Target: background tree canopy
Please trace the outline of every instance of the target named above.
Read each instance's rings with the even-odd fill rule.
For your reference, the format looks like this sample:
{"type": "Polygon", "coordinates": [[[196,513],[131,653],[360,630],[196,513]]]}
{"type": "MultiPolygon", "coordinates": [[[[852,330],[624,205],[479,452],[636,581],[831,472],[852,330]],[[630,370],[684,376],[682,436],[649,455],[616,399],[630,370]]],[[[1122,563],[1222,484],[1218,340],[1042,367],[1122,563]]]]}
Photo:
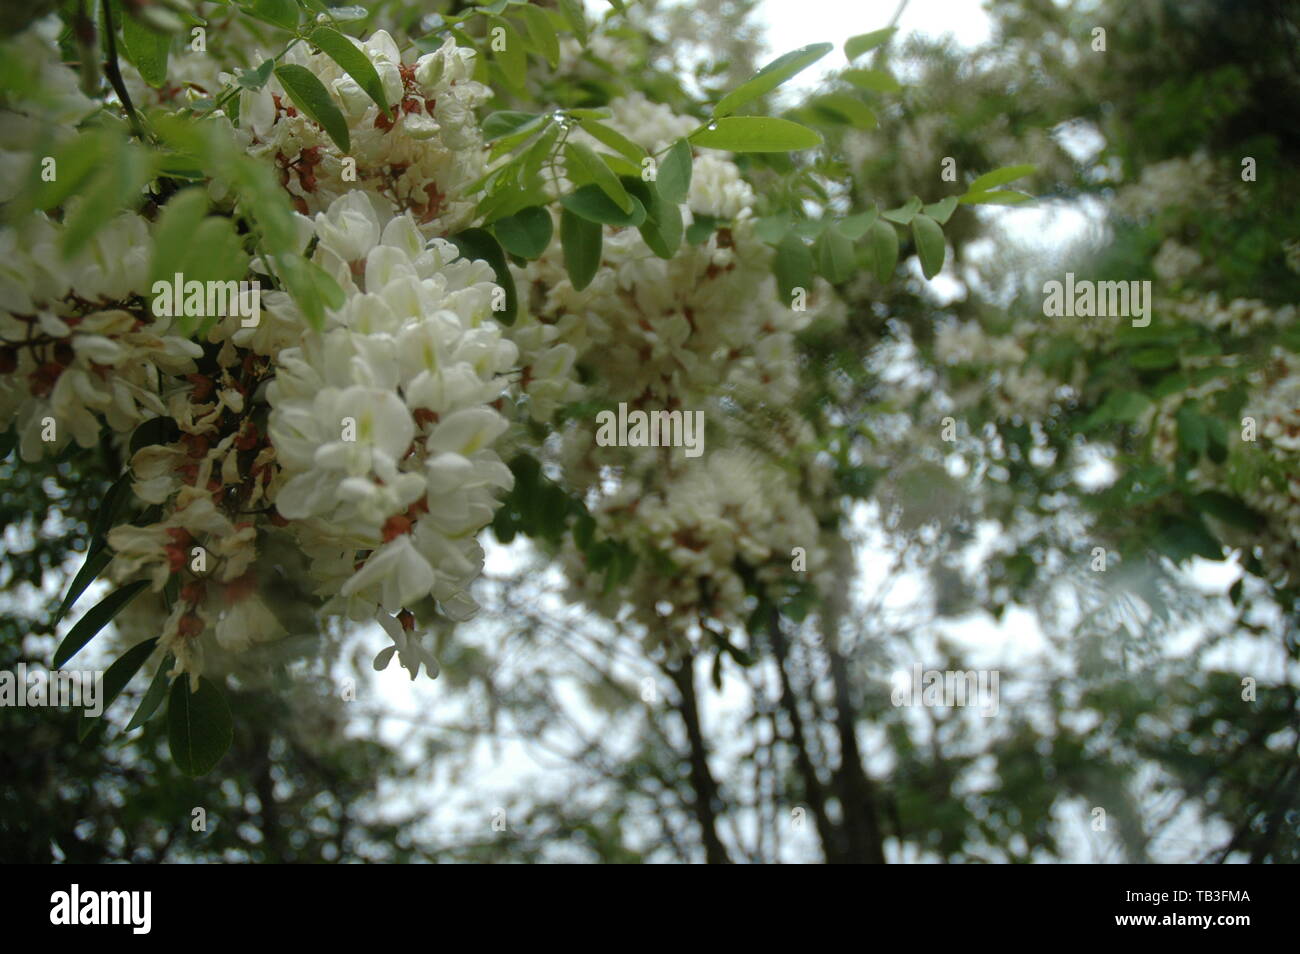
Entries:
{"type": "Polygon", "coordinates": [[[6,10],[0,23],[0,524],[0,672],[104,669],[111,705],[98,720],[58,707],[0,706],[0,857],[7,861],[1294,862],[1300,854],[1300,199],[1300,9],[1288,3],[994,0],[991,42],[974,49],[881,28],[767,57],[754,2],[524,2],[60,2],[6,10]],[[1150,288],[1146,312],[1053,315],[1044,298],[1067,280],[1150,288]],[[700,450],[601,438],[598,423],[632,410],[701,420],[700,450]],[[206,285],[259,281],[260,314],[157,304],[174,274],[206,285]],[[912,683],[919,672],[977,675],[993,697],[935,704],[912,683]]]}

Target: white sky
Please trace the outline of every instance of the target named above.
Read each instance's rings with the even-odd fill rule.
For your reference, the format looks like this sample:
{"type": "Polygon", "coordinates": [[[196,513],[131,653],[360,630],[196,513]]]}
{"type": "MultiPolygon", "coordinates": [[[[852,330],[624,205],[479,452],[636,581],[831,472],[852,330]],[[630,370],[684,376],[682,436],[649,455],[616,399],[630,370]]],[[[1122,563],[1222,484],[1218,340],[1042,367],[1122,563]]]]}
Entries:
{"type": "MultiPolygon", "coordinates": [[[[837,49],[797,78],[796,83],[811,85],[830,72],[844,67],[843,41],[849,37],[887,27],[898,7],[898,0],[762,0],[757,11],[767,26],[768,53],[774,56],[810,43],[834,42],[837,49]]],[[[950,33],[962,46],[975,46],[989,39],[992,30],[981,0],[910,0],[899,20],[900,34],[918,33],[936,37],[950,33]]]]}

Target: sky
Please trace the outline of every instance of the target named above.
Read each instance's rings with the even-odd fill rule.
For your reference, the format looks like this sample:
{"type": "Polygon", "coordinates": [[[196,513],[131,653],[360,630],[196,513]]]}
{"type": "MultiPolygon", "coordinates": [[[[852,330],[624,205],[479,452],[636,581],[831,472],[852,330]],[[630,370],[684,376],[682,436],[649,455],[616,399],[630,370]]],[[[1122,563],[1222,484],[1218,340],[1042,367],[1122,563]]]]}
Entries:
{"type": "MultiPolygon", "coordinates": [[[[767,28],[768,50],[773,56],[810,43],[830,41],[836,43],[836,50],[798,78],[798,82],[813,85],[828,73],[846,66],[842,46],[845,38],[887,27],[898,7],[898,0],[762,0],[758,11],[767,28]]],[[[962,46],[975,46],[991,38],[991,23],[980,0],[909,0],[898,22],[900,34],[918,33],[934,37],[950,34],[962,46]]]]}

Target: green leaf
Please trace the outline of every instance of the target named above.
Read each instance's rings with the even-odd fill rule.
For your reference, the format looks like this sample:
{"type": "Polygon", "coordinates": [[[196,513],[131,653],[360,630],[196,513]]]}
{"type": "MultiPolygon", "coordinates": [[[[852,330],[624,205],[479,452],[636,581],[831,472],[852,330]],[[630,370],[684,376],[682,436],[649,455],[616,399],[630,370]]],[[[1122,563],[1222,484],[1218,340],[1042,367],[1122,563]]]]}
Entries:
{"type": "Polygon", "coordinates": [[[611,118],[613,114],[611,109],[604,107],[599,108],[574,108],[566,110],[568,116],[574,119],[581,121],[592,119],[599,120],[606,120],[611,118]]]}
{"type": "Polygon", "coordinates": [[[923,210],[929,217],[941,224],[946,224],[958,203],[958,198],[954,196],[949,196],[935,203],[925,206],[923,210]]]}
{"type": "Polygon", "coordinates": [[[932,278],[941,271],[945,256],[945,243],[942,230],[936,221],[923,213],[917,213],[912,220],[911,225],[914,240],[924,275],[927,279],[932,278]]]}
{"type": "Polygon", "coordinates": [[[722,98],[715,106],[712,114],[714,118],[722,118],[732,114],[741,106],[773,90],[830,52],[834,48],[832,43],[818,43],[809,45],[782,55],[762,68],[750,79],[722,98]]]}
{"type": "Polygon", "coordinates": [[[328,27],[323,26],[315,28],[308,38],[309,42],[323,51],[361,87],[383,112],[387,112],[389,108],[382,82],[370,58],[347,37],[328,27]]]}
{"type": "Polygon", "coordinates": [[[486,261],[493,269],[497,282],[505,291],[505,299],[506,307],[504,311],[494,311],[494,316],[504,324],[508,326],[513,323],[517,315],[518,303],[514,281],[500,244],[492,233],[482,228],[472,228],[449,237],[465,258],[486,261]]]}
{"type": "Polygon", "coordinates": [[[1193,507],[1200,511],[1236,527],[1257,533],[1261,531],[1267,522],[1264,516],[1238,499],[1216,491],[1209,491],[1194,495],[1190,501],[1193,507]]]}
{"type": "Polygon", "coordinates": [[[139,706],[124,730],[129,732],[143,725],[157,710],[167,693],[168,681],[168,673],[174,664],[174,657],[168,654],[161,663],[143,697],[139,706]]]}
{"type": "Polygon", "coordinates": [[[1144,394],[1134,391],[1122,391],[1113,393],[1106,403],[1109,408],[1110,417],[1114,420],[1126,423],[1134,421],[1143,414],[1150,405],[1150,400],[1144,394]]]}
{"type": "Polygon", "coordinates": [[[485,117],[482,126],[482,132],[485,140],[492,141],[521,130],[533,123],[539,122],[544,117],[538,114],[518,111],[496,111],[485,117]]]}
{"type": "Polygon", "coordinates": [[[95,547],[93,540],[86,559],[74,578],[52,621],[52,627],[61,621],[76,600],[108,565],[112,561],[113,553],[101,543],[95,547]]]}
{"type": "Polygon", "coordinates": [[[833,224],[823,230],[814,247],[818,270],[830,283],[839,283],[844,281],[852,274],[854,266],[854,251],[852,241],[833,224]]]}
{"type": "Polygon", "coordinates": [[[155,31],[142,23],[133,16],[125,16],[122,22],[122,39],[126,55],[135,66],[146,83],[156,88],[163,86],[166,80],[168,57],[171,39],[169,34],[155,31]]]}
{"type": "Polygon", "coordinates": [[[617,226],[639,227],[645,220],[647,213],[643,204],[634,197],[628,196],[630,211],[625,212],[613,203],[605,192],[595,185],[589,184],[580,188],[573,193],[561,198],[560,202],[563,208],[592,222],[617,226]]]}
{"type": "Polygon", "coordinates": [[[510,216],[494,221],[492,228],[498,240],[508,253],[526,259],[536,259],[544,252],[552,237],[553,227],[551,216],[547,209],[539,206],[530,206],[510,216]]]}
{"type": "Polygon", "coordinates": [[[45,151],[54,161],[57,174],[53,181],[44,181],[41,177],[43,155],[33,155],[34,162],[29,177],[28,189],[13,200],[16,205],[20,205],[22,212],[38,209],[47,211],[59,205],[80,189],[105,162],[116,161],[112,158],[122,147],[121,141],[106,132],[95,131],[76,136],[45,151]]]}
{"type": "Polygon", "coordinates": [[[503,187],[481,202],[479,212],[484,222],[495,225],[497,221],[506,218],[532,206],[547,205],[550,201],[550,196],[545,187],[538,179],[534,178],[533,182],[527,188],[520,186],[503,187]]]}
{"type": "MultiPolygon", "coordinates": [[[[150,272],[150,282],[165,281],[170,283],[178,272],[185,275],[186,280],[221,279],[222,275],[205,273],[232,270],[241,271],[248,263],[230,219],[219,218],[203,235],[199,234],[210,206],[206,188],[191,187],[174,194],[163,208],[154,231],[153,254],[150,272]],[[215,262],[225,262],[225,267],[207,268],[215,262]],[[208,245],[215,240],[216,246],[208,245]]],[[[229,277],[244,277],[240,274],[229,277]]]]}
{"type": "Polygon", "coordinates": [[[584,47],[587,43],[588,33],[587,23],[582,0],[559,0],[559,8],[565,19],[574,32],[579,41],[584,47]]]}
{"type": "Polygon", "coordinates": [[[653,188],[641,183],[641,188],[636,196],[647,208],[647,218],[639,228],[643,239],[654,254],[663,259],[671,259],[679,248],[683,235],[683,224],[680,207],[675,203],[667,201],[653,188]]]}
{"type": "Polygon", "coordinates": [[[891,225],[882,219],[877,219],[872,225],[868,234],[868,239],[874,266],[875,275],[881,283],[887,283],[892,277],[896,266],[899,250],[898,234],[891,225]]]}
{"type": "Polygon", "coordinates": [[[543,175],[544,169],[550,160],[554,144],[561,134],[560,126],[551,122],[542,133],[529,147],[523,157],[523,178],[528,181],[534,178],[539,178],[543,175]]]}
{"type": "Polygon", "coordinates": [[[328,92],[315,75],[304,67],[292,64],[277,66],[274,73],[295,105],[322,127],[342,152],[347,153],[350,148],[349,130],[343,115],[328,92]]]}
{"type": "Polygon", "coordinates": [[[593,541],[596,528],[596,523],[589,513],[583,512],[574,523],[572,529],[573,538],[579,549],[585,552],[589,549],[593,541]]]}
{"type": "Polygon", "coordinates": [[[642,160],[646,155],[646,151],[614,129],[594,119],[584,119],[581,123],[583,129],[600,142],[622,155],[639,168],[642,160]]]}
{"type": "MultiPolygon", "coordinates": [[[[544,128],[550,130],[559,130],[554,124],[528,123],[516,131],[494,140],[489,152],[489,160],[494,160],[512,151],[539,134],[544,128]]],[[[493,181],[500,181],[500,174],[503,170],[498,169],[484,177],[485,183],[489,178],[493,181]]]]}
{"type": "Polygon", "coordinates": [[[958,200],[960,204],[969,205],[983,204],[990,205],[1014,205],[1031,200],[1034,196],[1018,191],[992,191],[964,195],[958,200]]]}
{"type": "Polygon", "coordinates": [[[512,516],[512,512],[507,506],[503,506],[496,511],[491,525],[494,535],[500,544],[510,544],[517,534],[518,528],[512,516]]]}
{"type": "Polygon", "coordinates": [[[1140,348],[1129,355],[1129,366],[1140,369],[1156,369],[1172,367],[1178,364],[1179,358],[1177,350],[1170,347],[1140,348]]]}
{"type": "Polygon", "coordinates": [[[639,163],[634,163],[620,155],[607,152],[599,152],[597,156],[620,178],[633,178],[640,182],[643,169],[639,163]]]}
{"type": "Polygon", "coordinates": [[[665,201],[675,205],[687,201],[692,174],[692,152],[690,144],[684,139],[679,139],[670,148],[659,165],[655,184],[659,196],[665,201]]]}
{"type": "Polygon", "coordinates": [[[692,134],[691,141],[698,146],[734,152],[785,152],[816,147],[822,143],[822,137],[815,131],[788,120],[767,117],[733,116],[713,121],[704,129],[692,134]]]}
{"type": "Polygon", "coordinates": [[[1185,390],[1190,386],[1190,379],[1187,374],[1179,371],[1164,376],[1152,387],[1151,392],[1153,398],[1160,399],[1185,390]]]}
{"type": "Polygon", "coordinates": [[[134,479],[129,470],[120,476],[109,488],[97,509],[95,522],[91,530],[91,549],[102,546],[107,533],[116,523],[132,496],[131,485],[134,479]]]}
{"type": "Polygon", "coordinates": [[[226,281],[246,278],[249,260],[233,219],[225,216],[209,216],[201,222],[197,228],[186,237],[183,260],[178,270],[184,274],[185,280],[212,281],[226,281]]]}
{"type": "Polygon", "coordinates": [[[782,240],[777,247],[773,263],[773,270],[781,300],[789,306],[795,288],[800,288],[810,292],[813,284],[813,256],[807,246],[794,232],[789,232],[782,240]]]}
{"type": "Polygon", "coordinates": [[[97,230],[123,210],[133,210],[142,200],[141,191],[150,178],[152,161],[148,151],[129,143],[103,158],[101,167],[91,180],[81,203],[67,221],[66,228],[61,244],[61,252],[65,258],[72,258],[89,242],[97,230]]]}
{"type": "Polygon", "coordinates": [[[171,755],[179,770],[187,776],[196,777],[206,774],[218,763],[229,747],[233,738],[233,723],[229,708],[223,695],[212,682],[201,676],[197,692],[190,693],[188,676],[182,675],[172,682],[168,715],[168,731],[171,755]]]}
{"type": "Polygon", "coordinates": [[[829,219],[818,218],[820,219],[808,219],[796,221],[793,225],[793,229],[800,238],[811,240],[816,240],[822,233],[829,223],[829,219]]]}
{"type": "Polygon", "coordinates": [[[564,208],[561,212],[561,239],[566,270],[575,291],[581,291],[589,285],[600,265],[603,240],[602,226],[564,208]]]}
{"type": "Polygon", "coordinates": [[[1193,556],[1199,556],[1212,561],[1222,561],[1223,555],[1221,543],[1210,534],[1199,515],[1170,520],[1163,528],[1156,540],[1156,548],[1176,562],[1181,563],[1193,556]]]}
{"type": "Polygon", "coordinates": [[[1208,432],[1202,416],[1192,403],[1183,403],[1178,409],[1175,416],[1178,426],[1178,443],[1181,448],[1195,457],[1205,452],[1208,445],[1208,432]]]}
{"type": "Polygon", "coordinates": [[[892,36],[897,27],[889,27],[879,30],[851,37],[844,44],[845,57],[850,61],[855,59],[862,54],[883,44],[892,36]]]}
{"type": "Polygon", "coordinates": [[[828,111],[835,116],[840,117],[855,128],[863,130],[875,129],[878,124],[875,114],[868,106],[852,95],[845,93],[832,93],[815,98],[813,107],[823,111],[828,111]]]}
{"type": "Polygon", "coordinates": [[[634,211],[633,201],[616,175],[596,153],[584,144],[570,139],[565,146],[565,155],[571,179],[575,178],[575,173],[583,173],[625,213],[630,214],[634,211]]]}
{"type": "Polygon", "coordinates": [[[534,48],[541,53],[553,69],[559,65],[560,49],[557,35],[550,21],[541,8],[529,4],[520,7],[519,12],[524,21],[526,30],[534,48]]]}
{"type": "Polygon", "coordinates": [[[294,0],[255,0],[250,9],[246,7],[255,17],[289,31],[296,31],[298,22],[298,8],[294,0]]]}
{"type": "Polygon", "coordinates": [[[527,57],[523,40],[510,22],[499,17],[490,17],[489,22],[489,48],[492,53],[492,57],[499,67],[508,84],[517,91],[522,91],[526,80],[527,68],[527,57]],[[499,43],[496,30],[502,30],[499,43]]]}
{"type": "MultiPolygon", "coordinates": [[[[792,226],[793,218],[789,211],[781,211],[774,215],[761,217],[755,220],[755,233],[763,242],[776,246],[792,226]]],[[[847,230],[845,234],[851,234],[847,230]]]]}
{"type": "Polygon", "coordinates": [[[901,225],[908,225],[916,213],[921,209],[922,203],[918,197],[912,196],[904,205],[892,210],[885,210],[880,213],[882,217],[901,225]]]}
{"type": "Polygon", "coordinates": [[[89,717],[82,711],[78,733],[79,739],[84,740],[102,718],[104,714],[147,660],[158,643],[158,638],[154,637],[137,644],[127,651],[104,672],[100,702],[101,714],[95,717],[89,717]]]}
{"type": "Polygon", "coordinates": [[[856,214],[845,218],[836,223],[837,228],[852,241],[856,241],[866,234],[878,216],[878,211],[874,207],[866,212],[856,214]]]}
{"type": "Polygon", "coordinates": [[[1206,427],[1208,442],[1207,455],[1215,464],[1222,464],[1226,460],[1228,452],[1228,431],[1227,424],[1220,418],[1216,416],[1207,416],[1203,418],[1206,427]]]}
{"type": "Polygon", "coordinates": [[[985,174],[977,178],[967,189],[967,195],[991,191],[997,187],[1028,175],[1035,171],[1035,166],[1031,164],[1024,164],[1008,167],[1004,167],[985,174]]]}
{"type": "Polygon", "coordinates": [[[901,86],[893,76],[884,71],[872,69],[849,69],[840,74],[841,77],[859,88],[872,92],[889,93],[900,91],[901,86]]]}
{"type": "Polygon", "coordinates": [[[717,228],[719,221],[716,217],[699,214],[695,214],[691,225],[686,229],[685,237],[690,245],[700,245],[707,241],[709,237],[717,228]]]}
{"type": "Polygon", "coordinates": [[[345,300],[344,293],[332,276],[318,265],[297,255],[286,255],[277,258],[276,263],[280,277],[311,327],[320,331],[324,326],[325,310],[340,308],[345,300]]]}
{"type": "Polygon", "coordinates": [[[54,654],[53,668],[60,668],[81,649],[108,623],[143,589],[148,585],[148,581],[135,581],[113,592],[89,611],[72,627],[54,654]]]}
{"type": "Polygon", "coordinates": [[[276,64],[273,59],[265,59],[256,70],[240,70],[236,79],[237,85],[243,89],[256,90],[262,89],[268,81],[276,64]]]}
{"type": "Polygon", "coordinates": [[[542,538],[558,543],[567,528],[567,496],[559,486],[547,480],[540,488],[541,496],[539,515],[539,531],[542,538]]]}

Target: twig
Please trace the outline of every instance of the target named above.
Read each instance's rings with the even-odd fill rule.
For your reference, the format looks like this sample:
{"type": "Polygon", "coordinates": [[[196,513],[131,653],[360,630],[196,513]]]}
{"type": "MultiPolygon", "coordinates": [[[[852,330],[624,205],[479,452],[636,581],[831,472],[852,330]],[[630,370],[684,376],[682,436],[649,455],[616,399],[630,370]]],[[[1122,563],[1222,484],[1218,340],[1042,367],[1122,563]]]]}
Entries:
{"type": "Polygon", "coordinates": [[[108,57],[104,64],[104,72],[122,104],[135,135],[144,141],[146,137],[143,127],[135,110],[130,96],[125,86],[118,62],[115,35],[115,27],[110,6],[108,0],[101,0],[101,7],[103,15],[108,57]]]}

